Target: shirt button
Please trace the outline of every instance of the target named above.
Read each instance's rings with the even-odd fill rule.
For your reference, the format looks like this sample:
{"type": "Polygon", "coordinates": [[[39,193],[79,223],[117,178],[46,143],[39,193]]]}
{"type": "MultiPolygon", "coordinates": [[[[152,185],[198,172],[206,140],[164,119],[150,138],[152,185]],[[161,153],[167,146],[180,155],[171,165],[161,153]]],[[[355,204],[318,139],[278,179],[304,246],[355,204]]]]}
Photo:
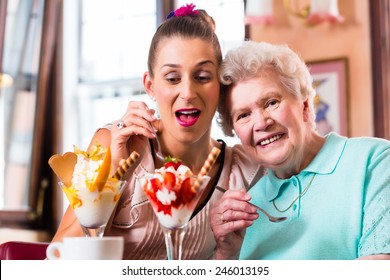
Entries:
{"type": "Polygon", "coordinates": [[[297,186],[297,184],[296,180],[293,180],[293,185],[296,186],[297,186]]]}
{"type": "Polygon", "coordinates": [[[293,211],[295,211],[297,207],[297,205],[295,203],[293,206],[293,211]]]}

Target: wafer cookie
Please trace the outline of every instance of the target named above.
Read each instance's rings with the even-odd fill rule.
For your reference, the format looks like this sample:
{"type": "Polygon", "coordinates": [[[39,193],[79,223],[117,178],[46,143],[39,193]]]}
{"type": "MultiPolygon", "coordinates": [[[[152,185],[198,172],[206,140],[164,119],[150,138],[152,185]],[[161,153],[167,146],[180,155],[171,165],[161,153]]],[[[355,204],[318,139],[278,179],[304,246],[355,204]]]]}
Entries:
{"type": "Polygon", "coordinates": [[[213,147],[209,154],[207,158],[198,175],[199,176],[206,176],[210,171],[215,162],[218,157],[220,153],[220,149],[216,147],[213,147]]]}
{"type": "Polygon", "coordinates": [[[200,186],[200,181],[202,181],[202,177],[208,175],[212,167],[216,161],[220,153],[220,149],[216,147],[213,147],[208,156],[200,171],[198,175],[198,179],[194,182],[194,187],[197,188],[200,186]]]}
{"type": "Polygon", "coordinates": [[[118,167],[116,172],[112,177],[117,179],[120,180],[124,175],[129,168],[135,163],[139,156],[139,154],[135,151],[133,151],[127,159],[121,159],[119,163],[119,167],[118,167]]]}

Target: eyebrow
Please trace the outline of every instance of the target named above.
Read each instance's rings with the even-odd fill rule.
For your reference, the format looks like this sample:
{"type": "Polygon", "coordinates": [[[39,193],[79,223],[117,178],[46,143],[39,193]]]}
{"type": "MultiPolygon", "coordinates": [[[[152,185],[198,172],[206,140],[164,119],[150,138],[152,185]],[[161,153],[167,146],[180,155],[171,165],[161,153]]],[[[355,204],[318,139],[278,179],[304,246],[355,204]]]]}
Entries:
{"type": "Polygon", "coordinates": [[[197,66],[201,66],[206,64],[210,64],[215,65],[213,61],[209,60],[205,60],[207,61],[202,61],[195,65],[197,66]]]}
{"type": "MultiPolygon", "coordinates": [[[[206,61],[202,61],[196,64],[196,68],[197,67],[207,64],[211,64],[215,66],[215,63],[211,60],[204,60],[206,61]]],[[[179,68],[181,67],[177,64],[173,64],[167,63],[169,64],[165,64],[160,67],[162,68],[166,67],[175,68],[179,68]]]]}
{"type": "MultiPolygon", "coordinates": [[[[273,91],[269,91],[264,96],[260,98],[255,101],[255,104],[260,105],[258,104],[263,104],[264,102],[272,97],[280,98],[282,95],[278,92],[273,91]]],[[[230,111],[230,115],[232,118],[237,114],[243,111],[249,110],[248,109],[252,104],[251,102],[251,104],[244,107],[239,107],[238,109],[232,108],[234,106],[229,106],[231,107],[230,111]]]]}

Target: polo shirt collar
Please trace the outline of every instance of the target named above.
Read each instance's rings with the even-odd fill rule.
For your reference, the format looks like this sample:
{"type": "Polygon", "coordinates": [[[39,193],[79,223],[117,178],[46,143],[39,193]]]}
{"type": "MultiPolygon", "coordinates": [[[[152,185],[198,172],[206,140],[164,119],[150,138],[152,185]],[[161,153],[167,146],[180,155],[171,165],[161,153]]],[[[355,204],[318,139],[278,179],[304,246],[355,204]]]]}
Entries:
{"type": "MultiPolygon", "coordinates": [[[[297,175],[291,176],[305,176],[310,173],[323,174],[323,175],[332,173],[335,169],[341,157],[345,147],[347,140],[347,138],[339,135],[331,131],[325,138],[326,140],[323,146],[310,164],[303,170],[297,175]]],[[[272,170],[267,170],[268,173],[265,178],[266,182],[266,189],[265,193],[267,200],[271,201],[277,197],[279,193],[280,189],[284,183],[288,182],[292,178],[285,179],[281,179],[277,178],[275,174],[272,170]]]]}

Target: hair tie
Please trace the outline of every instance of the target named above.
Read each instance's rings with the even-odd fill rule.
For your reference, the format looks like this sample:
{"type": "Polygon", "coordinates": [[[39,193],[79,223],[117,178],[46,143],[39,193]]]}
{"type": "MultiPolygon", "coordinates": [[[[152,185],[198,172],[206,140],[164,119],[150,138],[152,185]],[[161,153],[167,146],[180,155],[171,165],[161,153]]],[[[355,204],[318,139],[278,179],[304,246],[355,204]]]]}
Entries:
{"type": "Polygon", "coordinates": [[[199,11],[195,10],[194,11],[195,5],[191,3],[192,4],[187,4],[179,8],[174,11],[171,11],[166,18],[166,19],[170,19],[171,17],[175,17],[192,16],[197,16],[199,11]]]}

